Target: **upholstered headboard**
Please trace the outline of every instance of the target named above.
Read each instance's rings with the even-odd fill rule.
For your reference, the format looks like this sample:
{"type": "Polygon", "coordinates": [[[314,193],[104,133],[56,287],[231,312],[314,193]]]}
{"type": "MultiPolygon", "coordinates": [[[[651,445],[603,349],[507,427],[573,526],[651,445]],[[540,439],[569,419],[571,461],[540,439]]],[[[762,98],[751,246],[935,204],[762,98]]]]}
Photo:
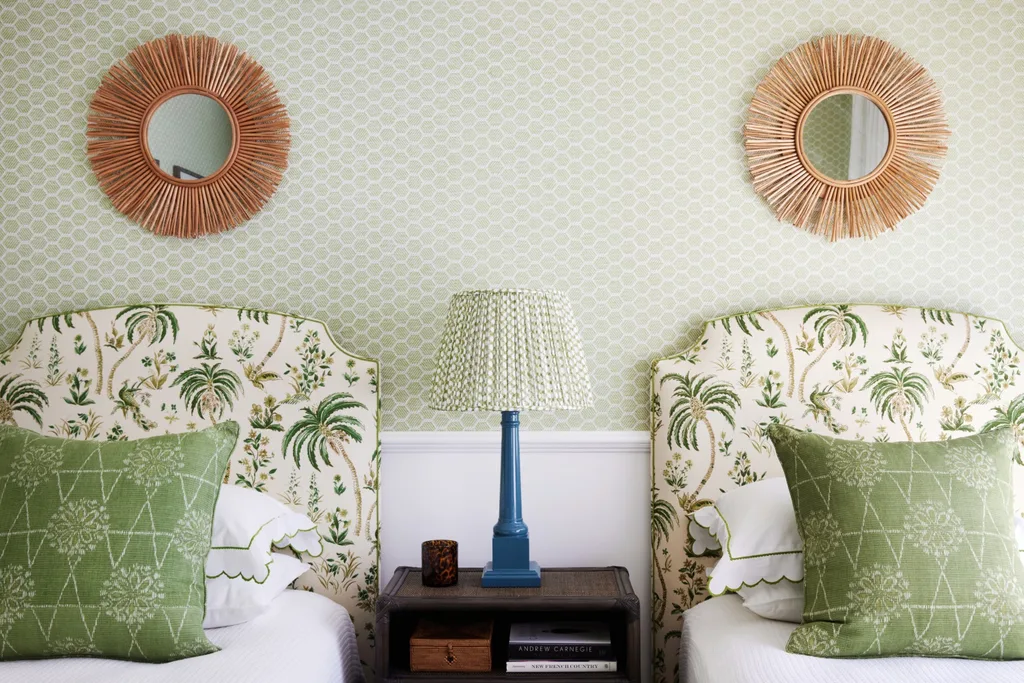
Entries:
{"type": "Polygon", "coordinates": [[[62,314],[30,321],[12,347],[0,353],[0,421],[67,438],[112,440],[199,429],[218,421],[235,420],[241,425],[240,441],[230,461],[226,482],[265,491],[318,522],[326,550],[300,582],[301,587],[327,596],[345,606],[355,620],[363,663],[372,663],[374,609],[378,588],[379,548],[379,366],[376,360],[355,356],[340,348],[322,322],[258,310],[184,305],[137,305],[62,314]]]}
{"type": "MultiPolygon", "coordinates": [[[[1001,321],[943,310],[873,305],[823,305],[741,314],[707,322],[698,342],[685,352],[653,362],[651,419],[652,457],[653,635],[655,682],[675,681],[681,613],[707,596],[705,568],[712,560],[692,556],[684,515],[736,486],[782,474],[764,428],[773,421],[852,439],[905,441],[943,439],[1012,424],[1024,448],[1024,381],[1020,375],[1024,350],[1015,345],[1001,321]]],[[[1024,466],[1015,472],[1018,513],[1024,500],[1024,466]]]]}

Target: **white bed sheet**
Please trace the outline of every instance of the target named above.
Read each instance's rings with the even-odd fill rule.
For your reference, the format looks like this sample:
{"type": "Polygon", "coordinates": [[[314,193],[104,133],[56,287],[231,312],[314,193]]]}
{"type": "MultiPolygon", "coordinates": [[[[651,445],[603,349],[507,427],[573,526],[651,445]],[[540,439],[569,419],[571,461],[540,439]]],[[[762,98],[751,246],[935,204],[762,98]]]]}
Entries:
{"type": "Polygon", "coordinates": [[[1002,662],[912,657],[865,659],[825,659],[785,653],[785,644],[796,624],[763,619],[744,608],[738,595],[730,594],[705,601],[684,613],[680,657],[680,683],[1019,683],[1024,680],[1024,661],[1002,662]]]}
{"type": "Polygon", "coordinates": [[[0,662],[0,682],[23,683],[277,683],[284,681],[300,681],[304,683],[363,683],[364,679],[359,660],[354,629],[350,616],[342,606],[323,596],[300,590],[287,590],[274,600],[268,612],[246,623],[205,631],[211,641],[222,649],[218,653],[161,664],[150,664],[112,660],[84,658],[0,662]]]}

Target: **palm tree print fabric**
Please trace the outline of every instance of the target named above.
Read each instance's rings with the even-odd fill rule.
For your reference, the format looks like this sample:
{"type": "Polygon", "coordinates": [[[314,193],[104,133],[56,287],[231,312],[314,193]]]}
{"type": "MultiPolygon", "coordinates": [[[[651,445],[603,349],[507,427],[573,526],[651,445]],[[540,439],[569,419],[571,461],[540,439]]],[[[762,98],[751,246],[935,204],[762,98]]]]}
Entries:
{"type": "Polygon", "coordinates": [[[775,424],[768,431],[786,477],[804,544],[805,569],[803,623],[792,633],[786,650],[800,654],[833,657],[863,657],[907,655],[1000,659],[1024,659],[1024,566],[1019,560],[1012,516],[1013,497],[1011,470],[1018,447],[1011,430],[1004,428],[944,441],[883,443],[847,441],[775,424]]]}
{"type": "MultiPolygon", "coordinates": [[[[740,314],[710,321],[694,346],[679,354],[655,361],[652,367],[652,617],[655,683],[677,679],[681,613],[708,597],[705,570],[715,559],[694,554],[684,517],[729,489],[783,473],[766,432],[771,424],[782,424],[848,440],[916,442],[956,438],[1008,426],[1024,448],[1024,380],[1020,375],[1024,351],[1013,342],[1001,321],[956,312],[897,306],[861,305],[827,305],[740,314]]],[[[1024,470],[1018,457],[1013,474],[1018,514],[1024,492],[1024,470]]],[[[852,467],[850,477],[863,476],[852,467]]]]}
{"type": "MultiPolygon", "coordinates": [[[[357,357],[337,347],[323,323],[264,311],[182,305],[137,305],[77,312],[32,320],[12,347],[0,353],[0,424],[14,424],[49,435],[92,441],[110,441],[192,431],[233,419],[242,426],[238,444],[229,462],[224,481],[270,494],[315,521],[326,545],[323,555],[308,559],[313,569],[298,580],[298,587],[325,595],[346,607],[354,619],[364,666],[372,662],[373,618],[378,587],[379,548],[378,499],[379,480],[379,365],[375,360],[357,357]]],[[[136,477],[159,476],[164,460],[157,453],[136,462],[136,477]]]]}

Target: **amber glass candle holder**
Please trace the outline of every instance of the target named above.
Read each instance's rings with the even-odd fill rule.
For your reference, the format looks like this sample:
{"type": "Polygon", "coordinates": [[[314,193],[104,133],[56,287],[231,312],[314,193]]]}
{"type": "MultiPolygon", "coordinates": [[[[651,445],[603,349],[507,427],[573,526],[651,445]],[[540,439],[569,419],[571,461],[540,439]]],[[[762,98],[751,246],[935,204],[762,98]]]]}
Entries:
{"type": "Polygon", "coordinates": [[[438,587],[446,587],[456,585],[458,581],[458,543],[453,540],[430,540],[422,543],[421,549],[422,579],[423,586],[438,587]]]}

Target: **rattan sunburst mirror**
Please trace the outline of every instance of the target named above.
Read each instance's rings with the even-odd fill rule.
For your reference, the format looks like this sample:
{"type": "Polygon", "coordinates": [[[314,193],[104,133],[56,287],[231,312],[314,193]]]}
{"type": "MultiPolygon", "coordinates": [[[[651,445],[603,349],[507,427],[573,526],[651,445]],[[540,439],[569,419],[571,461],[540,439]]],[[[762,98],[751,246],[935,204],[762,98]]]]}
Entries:
{"type": "Polygon", "coordinates": [[[258,213],[279,186],[290,149],[289,117],[265,68],[236,47],[211,37],[169,35],[136,47],[104,77],[91,103],[87,127],[87,153],[100,186],[119,211],[156,234],[183,237],[195,237],[236,227],[258,213]]]}
{"type": "Polygon", "coordinates": [[[755,190],[764,197],[778,218],[834,240],[853,237],[873,237],[889,229],[921,207],[936,184],[949,133],[940,91],[925,69],[903,51],[882,40],[870,36],[834,35],[805,43],[778,61],[756,89],[744,130],[745,147],[755,190]]]}

